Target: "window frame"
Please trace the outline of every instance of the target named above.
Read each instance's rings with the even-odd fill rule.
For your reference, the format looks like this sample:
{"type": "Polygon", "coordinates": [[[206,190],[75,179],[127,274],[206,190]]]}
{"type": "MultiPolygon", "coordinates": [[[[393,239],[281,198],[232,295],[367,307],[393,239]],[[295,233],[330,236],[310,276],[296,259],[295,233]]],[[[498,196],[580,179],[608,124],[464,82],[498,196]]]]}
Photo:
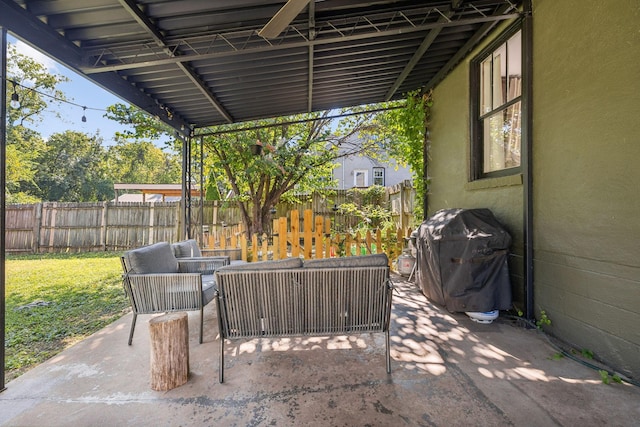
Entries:
{"type": "Polygon", "coordinates": [[[469,182],[489,178],[494,178],[514,175],[522,173],[523,159],[522,153],[519,166],[487,172],[484,171],[484,138],[482,126],[482,121],[489,116],[505,110],[520,102],[521,123],[520,127],[521,131],[520,146],[521,153],[525,148],[525,137],[524,130],[527,125],[526,121],[528,117],[525,110],[527,106],[525,90],[529,77],[525,59],[529,55],[526,51],[527,46],[524,39],[524,28],[522,20],[518,21],[505,30],[471,60],[470,65],[470,153],[471,157],[470,161],[469,182]],[[480,113],[481,101],[480,89],[481,85],[481,67],[483,62],[519,31],[521,32],[521,92],[519,96],[506,102],[487,113],[480,113]]]}
{"type": "Polygon", "coordinates": [[[358,188],[367,188],[369,185],[368,176],[368,172],[370,172],[366,169],[354,169],[353,172],[353,187],[358,188]],[[363,186],[359,186],[357,182],[357,177],[360,172],[364,175],[364,184],[363,186]]]}
{"type": "Polygon", "coordinates": [[[373,185],[378,185],[385,186],[386,177],[385,168],[383,167],[373,167],[372,171],[373,175],[373,185]],[[382,180],[382,184],[376,184],[376,180],[377,178],[381,178],[382,180]],[[381,172],[381,176],[380,177],[376,177],[376,172],[381,172]]]}

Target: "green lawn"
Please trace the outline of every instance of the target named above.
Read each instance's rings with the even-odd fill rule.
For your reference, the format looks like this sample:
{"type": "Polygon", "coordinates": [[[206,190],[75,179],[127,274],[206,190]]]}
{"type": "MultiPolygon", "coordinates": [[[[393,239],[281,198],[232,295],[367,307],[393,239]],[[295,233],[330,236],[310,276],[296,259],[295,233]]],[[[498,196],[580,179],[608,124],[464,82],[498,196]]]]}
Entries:
{"type": "Polygon", "coordinates": [[[49,254],[14,256],[6,256],[6,380],[9,381],[75,343],[90,335],[120,317],[129,310],[129,305],[122,288],[121,279],[120,253],[111,252],[77,254],[49,254]]]}

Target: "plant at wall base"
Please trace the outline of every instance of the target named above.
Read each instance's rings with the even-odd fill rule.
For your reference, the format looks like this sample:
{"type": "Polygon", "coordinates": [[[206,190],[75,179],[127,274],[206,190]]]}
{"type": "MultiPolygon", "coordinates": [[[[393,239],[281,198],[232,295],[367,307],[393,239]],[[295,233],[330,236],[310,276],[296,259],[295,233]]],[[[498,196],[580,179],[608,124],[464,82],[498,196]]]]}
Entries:
{"type": "Polygon", "coordinates": [[[608,371],[607,371],[603,369],[598,371],[600,375],[601,379],[603,383],[609,385],[612,381],[616,383],[621,384],[622,380],[620,376],[616,374],[610,375],[608,371]]]}
{"type": "Polygon", "coordinates": [[[551,321],[548,317],[545,311],[546,310],[541,310],[540,313],[540,318],[536,321],[536,325],[539,330],[543,330],[543,326],[547,326],[551,325],[551,321]]]}

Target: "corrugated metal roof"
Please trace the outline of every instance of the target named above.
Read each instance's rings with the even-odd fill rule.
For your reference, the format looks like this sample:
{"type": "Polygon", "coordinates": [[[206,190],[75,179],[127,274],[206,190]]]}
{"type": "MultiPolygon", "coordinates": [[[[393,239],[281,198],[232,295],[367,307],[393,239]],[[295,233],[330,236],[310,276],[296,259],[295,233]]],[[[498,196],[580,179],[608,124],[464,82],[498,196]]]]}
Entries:
{"type": "Polygon", "coordinates": [[[280,1],[229,0],[138,0],[0,0],[0,23],[19,38],[47,53],[128,101],[160,117],[173,126],[199,127],[386,101],[400,98],[408,91],[435,84],[501,20],[515,18],[520,0],[435,0],[413,1],[371,0],[313,0],[276,38],[267,40],[257,33],[286,2],[280,1]]]}

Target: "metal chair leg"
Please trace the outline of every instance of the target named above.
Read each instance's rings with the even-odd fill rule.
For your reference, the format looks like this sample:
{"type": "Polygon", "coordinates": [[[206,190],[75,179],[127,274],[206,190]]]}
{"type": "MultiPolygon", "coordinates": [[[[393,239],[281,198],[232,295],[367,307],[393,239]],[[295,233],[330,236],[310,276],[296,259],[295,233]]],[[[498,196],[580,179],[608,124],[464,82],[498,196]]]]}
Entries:
{"type": "Polygon", "coordinates": [[[220,346],[219,367],[219,383],[223,383],[224,379],[224,339],[221,335],[220,340],[220,346]]]}
{"type": "Polygon", "coordinates": [[[390,334],[388,328],[385,334],[386,336],[386,363],[387,373],[390,374],[391,372],[391,367],[390,346],[390,334]]]}
{"type": "Polygon", "coordinates": [[[135,327],[136,323],[137,315],[134,311],[133,315],[132,322],[130,330],[129,340],[128,341],[128,345],[131,345],[135,327]]]}
{"type": "Polygon", "coordinates": [[[199,343],[202,344],[203,342],[203,332],[204,314],[204,308],[203,305],[200,309],[200,336],[199,343]]]}

